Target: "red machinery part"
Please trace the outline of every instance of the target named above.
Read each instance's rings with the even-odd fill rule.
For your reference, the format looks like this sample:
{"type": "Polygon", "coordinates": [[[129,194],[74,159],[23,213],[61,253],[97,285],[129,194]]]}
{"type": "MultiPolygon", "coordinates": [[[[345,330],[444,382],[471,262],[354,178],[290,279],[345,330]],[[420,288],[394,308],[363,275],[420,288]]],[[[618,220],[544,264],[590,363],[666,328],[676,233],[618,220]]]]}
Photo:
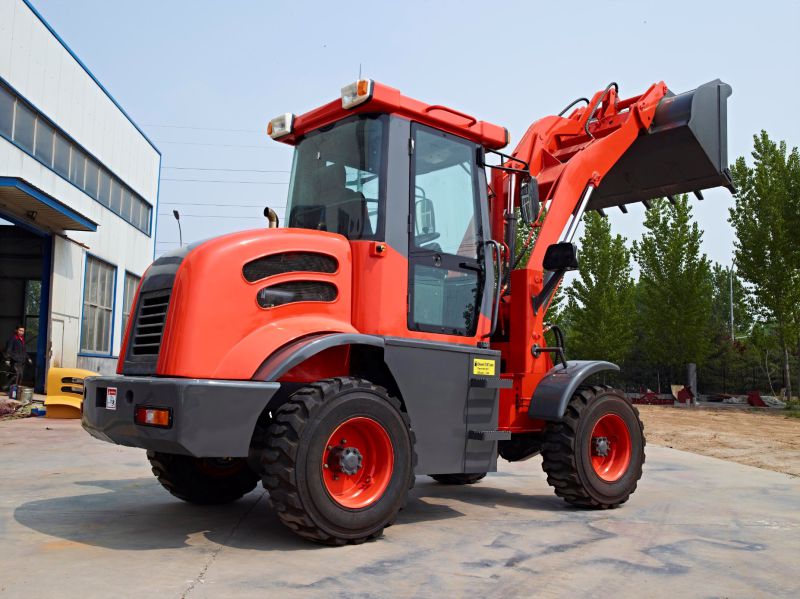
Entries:
{"type": "Polygon", "coordinates": [[[616,414],[609,413],[602,416],[597,422],[592,431],[590,443],[591,462],[595,473],[603,480],[610,483],[619,480],[626,472],[631,460],[631,444],[630,433],[626,424],[622,418],[616,414]]]}
{"type": "Polygon", "coordinates": [[[336,428],[329,438],[322,456],[322,476],[326,491],[334,501],[345,508],[354,509],[364,508],[374,504],[381,498],[389,484],[393,473],[394,451],[388,434],[382,425],[375,420],[365,417],[355,417],[347,420],[336,428]]]}

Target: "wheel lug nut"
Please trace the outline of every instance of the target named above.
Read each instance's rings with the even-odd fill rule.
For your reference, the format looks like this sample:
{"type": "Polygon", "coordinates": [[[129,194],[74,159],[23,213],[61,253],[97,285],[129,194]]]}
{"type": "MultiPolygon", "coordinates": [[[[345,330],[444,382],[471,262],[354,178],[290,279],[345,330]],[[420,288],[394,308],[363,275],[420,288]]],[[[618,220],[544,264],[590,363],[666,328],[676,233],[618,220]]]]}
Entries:
{"type": "Polygon", "coordinates": [[[347,440],[345,439],[341,439],[340,442],[343,446],[344,445],[347,443],[347,440]]]}
{"type": "Polygon", "coordinates": [[[322,465],[323,469],[329,469],[329,465],[327,463],[322,465]]]}

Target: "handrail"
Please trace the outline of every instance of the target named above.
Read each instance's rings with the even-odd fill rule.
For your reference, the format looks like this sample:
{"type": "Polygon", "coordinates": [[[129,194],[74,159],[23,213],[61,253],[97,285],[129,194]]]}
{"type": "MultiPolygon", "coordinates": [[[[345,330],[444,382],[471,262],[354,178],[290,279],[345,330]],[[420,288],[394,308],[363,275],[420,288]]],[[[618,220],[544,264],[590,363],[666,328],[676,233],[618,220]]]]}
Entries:
{"type": "Polygon", "coordinates": [[[450,113],[457,116],[467,119],[469,122],[468,127],[474,126],[477,122],[477,119],[470,115],[442,105],[431,105],[424,109],[427,114],[435,110],[437,110],[450,113]]]}
{"type": "Polygon", "coordinates": [[[486,240],[485,244],[494,246],[496,258],[496,283],[495,294],[493,302],[491,317],[491,327],[489,332],[483,335],[483,338],[491,337],[494,333],[496,329],[499,311],[499,304],[502,291],[501,287],[503,278],[501,275],[501,263],[502,247],[498,241],[494,240],[486,240]]]}

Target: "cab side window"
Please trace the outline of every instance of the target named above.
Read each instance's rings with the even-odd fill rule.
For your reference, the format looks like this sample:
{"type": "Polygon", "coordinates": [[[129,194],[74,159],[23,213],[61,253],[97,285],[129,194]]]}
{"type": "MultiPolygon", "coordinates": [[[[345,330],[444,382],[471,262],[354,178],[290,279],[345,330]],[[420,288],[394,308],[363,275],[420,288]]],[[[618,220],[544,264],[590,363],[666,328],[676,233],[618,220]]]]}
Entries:
{"type": "Polygon", "coordinates": [[[481,256],[480,214],[477,209],[476,149],[473,143],[415,124],[412,128],[414,143],[412,174],[412,227],[410,243],[410,275],[411,299],[409,325],[410,329],[469,336],[475,333],[483,283],[479,260],[481,256]]]}

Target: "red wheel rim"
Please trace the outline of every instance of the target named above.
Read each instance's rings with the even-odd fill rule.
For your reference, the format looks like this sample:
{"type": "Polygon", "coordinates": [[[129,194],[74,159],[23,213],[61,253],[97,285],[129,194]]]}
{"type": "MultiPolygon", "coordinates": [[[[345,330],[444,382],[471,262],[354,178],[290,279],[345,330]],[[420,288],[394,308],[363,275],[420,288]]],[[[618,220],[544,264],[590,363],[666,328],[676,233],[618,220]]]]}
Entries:
{"type": "Polygon", "coordinates": [[[372,505],[380,499],[388,486],[393,472],[394,456],[392,444],[387,432],[381,424],[369,417],[354,417],[346,421],[336,428],[329,438],[322,456],[322,479],[327,492],[336,503],[350,509],[358,509],[372,505]]]}
{"type": "Polygon", "coordinates": [[[620,479],[626,472],[631,460],[631,440],[628,428],[624,420],[616,414],[609,413],[602,416],[594,426],[591,436],[589,449],[593,468],[598,477],[607,482],[614,482],[620,479]]]}

